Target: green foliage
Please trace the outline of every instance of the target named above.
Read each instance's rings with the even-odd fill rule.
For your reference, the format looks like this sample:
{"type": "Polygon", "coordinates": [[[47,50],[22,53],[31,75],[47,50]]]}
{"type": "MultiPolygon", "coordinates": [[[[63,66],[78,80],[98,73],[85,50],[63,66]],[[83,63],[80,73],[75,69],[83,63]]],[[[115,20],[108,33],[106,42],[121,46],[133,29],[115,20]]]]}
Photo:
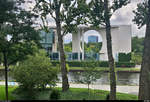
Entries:
{"type": "Polygon", "coordinates": [[[138,25],[139,28],[143,27],[148,21],[149,17],[148,19],[148,13],[149,15],[148,11],[149,5],[148,4],[148,0],[144,0],[144,2],[138,4],[137,6],[137,10],[135,11],[134,9],[133,13],[135,14],[133,21],[134,23],[138,25]]]}
{"type": "MultiPolygon", "coordinates": [[[[91,2],[89,4],[90,9],[89,12],[88,16],[91,22],[89,23],[93,25],[91,26],[98,27],[102,25],[105,25],[106,18],[105,15],[106,15],[104,5],[104,0],[91,0],[91,2]]],[[[112,3],[108,3],[110,4],[108,10],[109,10],[107,16],[109,19],[111,18],[114,12],[116,12],[116,11],[124,6],[125,6],[131,1],[129,0],[112,0],[112,3]]],[[[107,1],[110,2],[110,0],[107,1]]]]}
{"type": "Polygon", "coordinates": [[[136,54],[142,54],[143,53],[144,45],[144,38],[132,37],[132,52],[134,52],[136,54]]]}
{"type": "Polygon", "coordinates": [[[3,56],[1,52],[0,55],[0,65],[3,61],[3,56]]]}
{"type": "Polygon", "coordinates": [[[96,67],[94,67],[98,64],[95,62],[91,61],[91,63],[82,63],[83,69],[84,67],[84,72],[80,73],[80,72],[75,73],[79,76],[79,75],[82,77],[77,77],[76,80],[78,82],[83,83],[88,85],[88,91],[89,89],[89,85],[91,84],[101,77],[100,73],[101,74],[99,71],[95,71],[96,67]]]}
{"type": "Polygon", "coordinates": [[[144,48],[144,38],[133,37],[132,40],[132,57],[131,55],[132,62],[133,62],[140,65],[142,62],[142,56],[144,48]]]}
{"type": "MultiPolygon", "coordinates": [[[[84,48],[85,52],[88,52],[99,53],[100,50],[102,46],[102,42],[94,43],[85,43],[84,41],[84,48]]],[[[69,43],[64,45],[64,48],[65,52],[72,52],[72,42],[69,43]]]]}
{"type": "Polygon", "coordinates": [[[137,54],[133,52],[132,55],[132,62],[137,63],[135,64],[141,65],[142,61],[142,55],[141,54],[137,54]]]}
{"type": "Polygon", "coordinates": [[[41,28],[45,29],[49,28],[46,26],[48,25],[47,18],[48,20],[47,15],[51,15],[51,16],[54,20],[58,22],[59,19],[59,22],[63,22],[63,25],[62,26],[64,30],[63,35],[68,33],[72,33],[77,31],[77,29],[76,29],[79,24],[83,24],[87,21],[85,20],[84,19],[84,12],[87,11],[88,7],[86,8],[83,6],[87,6],[85,0],[49,0],[51,1],[43,0],[35,0],[36,2],[36,4],[34,8],[34,12],[37,12],[39,15],[43,23],[43,27],[41,28]],[[56,16],[60,18],[58,19],[56,19],[56,16]],[[58,16],[56,15],[57,13],[58,15],[58,16]]]}
{"type": "Polygon", "coordinates": [[[131,62],[116,62],[116,67],[135,67],[135,63],[131,62]]]}
{"type": "Polygon", "coordinates": [[[50,64],[50,59],[46,57],[46,52],[42,50],[40,50],[40,52],[33,56],[28,56],[28,59],[24,61],[19,63],[19,66],[16,66],[12,71],[13,76],[16,81],[19,82],[21,86],[27,90],[31,90],[35,88],[46,88],[46,86],[47,84],[51,86],[55,86],[56,85],[58,69],[52,67],[51,62],[50,64]]]}
{"type": "MultiPolygon", "coordinates": [[[[92,61],[67,61],[66,63],[71,67],[84,67],[85,65],[89,65],[94,63],[92,61]]],[[[133,62],[116,62],[116,67],[135,67],[135,63],[133,62]]],[[[93,66],[98,67],[109,67],[109,65],[108,61],[94,61],[94,62],[95,65],[93,66]]],[[[54,66],[61,64],[60,63],[59,61],[53,61],[51,62],[53,67],[54,66]]]]}
{"type": "Polygon", "coordinates": [[[65,44],[64,49],[65,52],[72,52],[72,47],[69,46],[65,44]]]}
{"type": "Polygon", "coordinates": [[[56,100],[60,99],[60,94],[59,90],[53,89],[50,95],[50,99],[52,100],[56,100]]]}
{"type": "Polygon", "coordinates": [[[22,5],[24,0],[1,0],[0,3],[0,19],[0,52],[4,54],[5,53],[6,53],[7,61],[8,63],[6,64],[10,65],[15,63],[20,60],[23,60],[27,54],[33,54],[33,50],[32,47],[37,44],[38,46],[39,44],[39,38],[40,40],[39,33],[34,29],[33,24],[34,24],[37,17],[36,15],[28,11],[26,11],[22,8],[18,6],[22,5]]]}
{"type": "Polygon", "coordinates": [[[131,53],[126,53],[128,54],[124,53],[119,53],[119,57],[118,55],[119,59],[119,62],[130,62],[131,60],[131,53]]]}

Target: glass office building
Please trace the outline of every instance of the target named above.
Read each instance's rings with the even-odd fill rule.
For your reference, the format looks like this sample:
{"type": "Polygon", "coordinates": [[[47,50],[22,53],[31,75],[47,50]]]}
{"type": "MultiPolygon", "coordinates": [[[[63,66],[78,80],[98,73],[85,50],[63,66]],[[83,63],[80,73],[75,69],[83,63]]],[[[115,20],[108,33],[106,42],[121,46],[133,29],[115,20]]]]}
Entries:
{"type": "Polygon", "coordinates": [[[88,36],[88,42],[89,42],[92,43],[90,42],[94,43],[98,42],[98,36],[88,36]]]}

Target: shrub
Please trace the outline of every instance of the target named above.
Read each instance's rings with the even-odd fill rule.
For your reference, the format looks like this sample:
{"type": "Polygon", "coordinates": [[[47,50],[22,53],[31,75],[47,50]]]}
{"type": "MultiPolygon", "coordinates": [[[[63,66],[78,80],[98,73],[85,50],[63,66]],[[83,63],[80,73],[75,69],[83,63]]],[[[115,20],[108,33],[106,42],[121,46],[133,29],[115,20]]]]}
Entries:
{"type": "MultiPolygon", "coordinates": [[[[92,65],[93,63],[92,61],[67,61],[67,64],[71,67],[84,67],[85,63],[88,67],[88,65],[92,65]]],[[[135,67],[135,63],[133,62],[116,62],[116,67],[135,67]]],[[[94,61],[94,68],[95,67],[109,67],[109,65],[108,61],[94,61]]],[[[57,66],[58,63],[59,65],[59,62],[57,61],[53,61],[52,64],[53,62],[53,66],[57,66]]]]}
{"type": "Polygon", "coordinates": [[[27,90],[31,90],[35,88],[44,88],[42,89],[46,88],[47,83],[48,84],[51,86],[55,86],[56,82],[58,78],[57,77],[58,70],[57,68],[53,68],[51,63],[49,61],[50,59],[46,57],[46,52],[42,50],[40,50],[40,52],[36,54],[34,55],[36,56],[28,56],[27,60],[24,61],[19,64],[19,66],[16,66],[12,71],[13,78],[16,79],[17,82],[23,87],[27,90]]]}
{"type": "Polygon", "coordinates": [[[132,62],[137,63],[135,64],[141,65],[142,61],[142,54],[140,54],[132,53],[132,62]]]}
{"type": "Polygon", "coordinates": [[[59,90],[53,89],[50,95],[50,99],[52,100],[56,100],[60,99],[60,94],[59,90]]]}
{"type": "Polygon", "coordinates": [[[82,63],[83,69],[84,67],[84,72],[80,73],[81,72],[76,72],[76,75],[81,77],[76,77],[75,81],[79,83],[82,83],[87,84],[88,88],[89,91],[89,85],[91,84],[101,77],[101,72],[99,71],[95,71],[96,69],[95,65],[99,64],[98,63],[94,61],[90,61],[89,63],[85,62],[87,63],[82,63]]]}
{"type": "Polygon", "coordinates": [[[130,62],[131,60],[131,53],[126,53],[128,54],[124,53],[119,53],[119,62],[130,62]]]}
{"type": "Polygon", "coordinates": [[[135,63],[127,62],[116,62],[116,67],[135,67],[135,63]]]}

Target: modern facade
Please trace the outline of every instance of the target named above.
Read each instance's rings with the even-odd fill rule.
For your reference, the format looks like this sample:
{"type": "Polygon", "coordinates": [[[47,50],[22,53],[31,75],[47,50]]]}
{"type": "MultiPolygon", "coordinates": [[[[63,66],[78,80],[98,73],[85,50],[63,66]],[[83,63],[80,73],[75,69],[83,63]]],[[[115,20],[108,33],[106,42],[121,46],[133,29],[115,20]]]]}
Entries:
{"type": "MultiPolygon", "coordinates": [[[[105,27],[95,28],[96,29],[86,26],[76,28],[78,29],[77,33],[72,34],[72,52],[70,52],[68,56],[69,56],[70,59],[68,60],[76,60],[81,61],[79,60],[84,60],[89,57],[84,51],[84,33],[90,30],[94,30],[98,32],[99,32],[100,36],[101,34],[102,40],[102,47],[98,54],[90,54],[94,59],[96,57],[94,57],[95,55],[98,56],[96,59],[102,61],[108,61],[107,47],[106,32],[105,27]]],[[[117,60],[118,62],[118,54],[121,53],[130,53],[131,51],[131,43],[132,29],[131,25],[116,25],[112,26],[111,27],[112,45],[113,56],[116,62],[117,60]]],[[[55,59],[60,59],[59,52],[58,50],[57,52],[57,46],[58,40],[57,38],[56,27],[50,27],[50,29],[54,29],[52,31],[56,33],[54,33],[54,37],[51,35],[47,35],[52,37],[47,40],[47,41],[45,40],[46,38],[43,40],[43,47],[44,45],[46,49],[47,48],[51,50],[51,52],[55,54],[55,59]],[[52,39],[53,38],[54,40],[54,44],[52,39]]],[[[43,38],[47,36],[46,34],[43,38]]],[[[96,41],[95,39],[94,41],[96,41]]],[[[53,57],[53,54],[52,55],[53,57]]]]}
{"type": "Polygon", "coordinates": [[[48,52],[52,52],[53,46],[53,45],[55,42],[55,35],[53,31],[54,30],[50,30],[49,34],[48,32],[47,34],[46,32],[42,30],[43,31],[39,31],[41,32],[40,35],[40,36],[42,40],[40,42],[43,48],[47,50],[48,52]]]}

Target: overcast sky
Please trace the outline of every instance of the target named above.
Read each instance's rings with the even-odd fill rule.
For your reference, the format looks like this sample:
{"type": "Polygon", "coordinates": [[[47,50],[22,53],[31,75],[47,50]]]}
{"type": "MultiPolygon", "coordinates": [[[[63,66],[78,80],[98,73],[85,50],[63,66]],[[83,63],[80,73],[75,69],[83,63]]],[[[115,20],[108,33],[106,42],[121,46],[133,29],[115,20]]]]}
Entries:
{"type": "MultiPolygon", "coordinates": [[[[144,0],[131,0],[131,3],[124,7],[123,7],[114,13],[111,19],[111,24],[114,25],[132,25],[132,36],[144,37],[145,35],[145,27],[143,27],[140,29],[138,29],[138,28],[132,21],[134,17],[133,9],[134,11],[137,7],[137,3],[141,2],[142,1],[144,0]]],[[[84,34],[85,35],[84,37],[86,42],[87,42],[88,36],[92,34],[93,35],[98,35],[99,37],[99,41],[101,41],[102,40],[100,36],[100,34],[99,34],[95,31],[89,31],[84,34]]],[[[67,34],[65,37],[65,41],[66,43],[71,41],[72,37],[72,35],[71,34],[67,34]]],[[[48,20],[50,25],[53,25],[54,23],[53,24],[54,20],[50,18],[48,20]]],[[[30,5],[25,5],[28,6],[30,5]]]]}

